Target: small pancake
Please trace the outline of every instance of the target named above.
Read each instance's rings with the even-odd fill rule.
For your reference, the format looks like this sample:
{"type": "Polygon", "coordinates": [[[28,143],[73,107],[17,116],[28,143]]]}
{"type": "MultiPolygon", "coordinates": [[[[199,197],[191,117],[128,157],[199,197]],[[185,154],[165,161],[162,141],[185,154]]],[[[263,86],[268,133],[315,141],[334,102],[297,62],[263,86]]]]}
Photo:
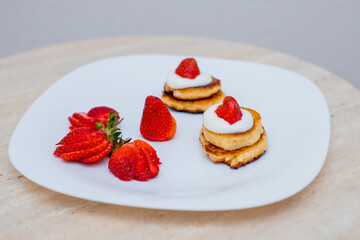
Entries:
{"type": "Polygon", "coordinates": [[[247,164],[248,163],[252,162],[264,154],[267,148],[267,135],[265,130],[258,141],[253,145],[235,150],[228,151],[218,147],[208,142],[205,138],[202,130],[201,132],[199,138],[202,145],[204,151],[214,163],[218,163],[223,162],[230,166],[232,168],[238,168],[247,164]]]}
{"type": "Polygon", "coordinates": [[[175,98],[181,100],[196,100],[204,98],[207,98],[213,95],[218,92],[221,88],[221,81],[212,77],[212,82],[204,86],[191,87],[187,88],[179,89],[174,89],[170,87],[166,82],[163,90],[167,93],[171,95],[175,98]]]}
{"type": "Polygon", "coordinates": [[[178,111],[181,111],[193,113],[202,113],[211,106],[218,103],[221,103],[225,97],[225,94],[221,91],[223,90],[219,90],[218,92],[211,96],[210,97],[197,100],[180,100],[175,98],[171,95],[165,92],[163,92],[163,94],[161,98],[166,105],[171,108],[178,111]]]}
{"type": "Polygon", "coordinates": [[[251,109],[242,108],[250,112],[254,120],[252,128],[246,132],[229,134],[222,134],[213,132],[208,130],[204,125],[202,130],[206,140],[212,144],[216,146],[225,150],[233,150],[253,145],[255,143],[260,139],[261,135],[264,131],[261,121],[261,117],[259,113],[251,109]]]}

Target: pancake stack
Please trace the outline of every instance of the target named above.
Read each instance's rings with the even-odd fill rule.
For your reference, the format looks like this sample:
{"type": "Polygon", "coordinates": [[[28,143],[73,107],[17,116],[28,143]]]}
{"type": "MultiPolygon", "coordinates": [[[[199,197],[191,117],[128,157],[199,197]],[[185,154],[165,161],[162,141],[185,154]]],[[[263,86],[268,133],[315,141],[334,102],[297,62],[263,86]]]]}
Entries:
{"type": "MultiPolygon", "coordinates": [[[[253,124],[252,128],[244,132],[224,134],[212,132],[205,127],[204,124],[200,133],[199,139],[202,145],[204,151],[213,162],[217,163],[224,162],[232,168],[238,168],[247,164],[255,160],[265,153],[267,146],[267,135],[262,125],[260,114],[251,109],[245,108],[240,108],[247,110],[251,115],[253,119],[253,124]]],[[[213,110],[211,108],[207,111],[213,110]]]]}
{"type": "MultiPolygon", "coordinates": [[[[217,103],[221,103],[225,96],[221,89],[221,81],[211,76],[211,82],[205,85],[194,86],[182,88],[174,88],[170,87],[168,83],[165,83],[164,90],[161,98],[166,105],[171,108],[178,111],[182,111],[192,113],[202,113],[211,106],[217,103]]],[[[179,72],[182,81],[192,81],[192,78],[186,78],[186,76],[191,76],[191,71],[197,71],[194,76],[194,80],[200,73],[195,59],[184,59],[175,72],[177,73],[179,72]],[[188,62],[196,66],[190,66],[188,62]],[[183,65],[182,71],[178,71],[183,65]],[[189,65],[185,65],[184,62],[187,64],[189,65]]]]}

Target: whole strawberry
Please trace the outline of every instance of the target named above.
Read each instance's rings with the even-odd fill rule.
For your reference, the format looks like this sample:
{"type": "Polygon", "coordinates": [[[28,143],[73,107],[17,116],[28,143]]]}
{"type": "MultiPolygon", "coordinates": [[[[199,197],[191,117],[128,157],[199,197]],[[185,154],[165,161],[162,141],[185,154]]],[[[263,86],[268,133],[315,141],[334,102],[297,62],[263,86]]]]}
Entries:
{"type": "Polygon", "coordinates": [[[228,122],[231,125],[238,121],[242,119],[242,115],[241,109],[238,104],[236,100],[232,97],[230,96],[226,96],[224,99],[222,104],[218,106],[215,112],[219,118],[221,118],[228,122]]]}
{"type": "Polygon", "coordinates": [[[162,101],[162,100],[157,97],[153,96],[148,96],[145,101],[145,104],[141,121],[140,130],[141,133],[144,138],[151,141],[166,141],[171,139],[175,135],[177,126],[174,118],[170,113],[168,109],[162,101]]]}
{"type": "Polygon", "coordinates": [[[182,61],[179,65],[175,71],[175,73],[179,76],[183,78],[194,79],[199,75],[200,75],[200,71],[196,61],[194,58],[187,58],[183,60],[182,61]]]}
{"type": "Polygon", "coordinates": [[[113,151],[132,139],[122,139],[120,129],[116,126],[122,121],[118,121],[118,112],[111,112],[107,117],[105,124],[101,122],[94,122],[93,124],[96,128],[86,126],[82,127],[76,127],[61,140],[57,145],[60,145],[55,149],[54,155],[68,161],[79,161],[89,163],[97,162],[103,159],[113,151]]]}

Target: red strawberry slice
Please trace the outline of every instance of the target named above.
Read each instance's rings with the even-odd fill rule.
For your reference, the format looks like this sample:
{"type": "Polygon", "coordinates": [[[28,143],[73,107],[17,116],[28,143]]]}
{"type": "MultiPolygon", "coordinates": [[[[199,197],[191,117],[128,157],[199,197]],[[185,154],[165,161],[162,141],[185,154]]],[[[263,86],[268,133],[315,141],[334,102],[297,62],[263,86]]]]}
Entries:
{"type": "Polygon", "coordinates": [[[128,143],[114,151],[110,158],[108,166],[109,169],[115,176],[124,181],[129,181],[133,179],[136,173],[136,162],[138,155],[137,151],[135,149],[135,145],[132,143],[128,143]]]}
{"type": "Polygon", "coordinates": [[[155,163],[159,165],[160,164],[162,163],[160,162],[156,152],[154,148],[148,143],[146,141],[138,140],[134,140],[134,144],[139,147],[144,148],[148,151],[146,151],[150,156],[150,158],[154,158],[155,163]]]}
{"type": "Polygon", "coordinates": [[[194,79],[199,75],[200,75],[200,71],[196,61],[194,58],[186,58],[188,59],[184,59],[177,68],[175,72],[178,75],[183,78],[194,79]]]}
{"type": "MultiPolygon", "coordinates": [[[[90,110],[87,114],[90,117],[96,118],[100,118],[107,119],[109,116],[110,112],[114,113],[117,112],[117,111],[111,108],[104,106],[98,106],[100,107],[95,107],[90,110]]],[[[120,118],[119,115],[117,116],[118,120],[120,118]]]]}
{"type": "Polygon", "coordinates": [[[79,121],[85,124],[92,125],[92,126],[95,125],[96,122],[99,122],[103,124],[104,126],[106,123],[106,119],[98,118],[94,118],[89,116],[85,113],[80,112],[78,113],[74,113],[72,117],[76,118],[79,121]]]}
{"type": "Polygon", "coordinates": [[[68,119],[73,126],[78,127],[89,127],[94,129],[98,129],[97,128],[94,123],[92,126],[92,124],[88,124],[80,121],[72,116],[70,117],[68,117],[68,119]]]}
{"type": "Polygon", "coordinates": [[[218,106],[215,112],[219,118],[221,118],[228,122],[231,125],[238,121],[242,119],[242,115],[243,115],[239,106],[237,102],[234,98],[230,96],[226,96],[224,99],[222,104],[218,106]]]}
{"type": "Polygon", "coordinates": [[[162,100],[157,97],[152,96],[148,96],[146,99],[140,126],[140,131],[143,137],[148,140],[153,141],[166,141],[171,139],[175,135],[176,131],[176,121],[170,113],[168,109],[162,101],[162,100]]]}
{"type": "Polygon", "coordinates": [[[58,146],[55,151],[54,154],[56,156],[61,156],[62,154],[77,151],[84,150],[96,147],[97,146],[100,144],[106,139],[104,135],[100,135],[102,136],[98,137],[91,141],[79,143],[77,143],[69,145],[58,146]]]}
{"type": "Polygon", "coordinates": [[[65,145],[69,145],[77,143],[88,142],[93,140],[97,138],[104,137],[105,137],[105,134],[101,132],[97,131],[89,134],[85,134],[74,137],[70,137],[64,140],[61,140],[59,144],[65,145]]]}
{"type": "Polygon", "coordinates": [[[111,150],[113,145],[112,143],[108,143],[108,145],[106,149],[100,153],[91,157],[79,160],[82,162],[87,163],[92,163],[97,162],[105,158],[109,154],[111,150]]]}
{"type": "Polygon", "coordinates": [[[105,150],[108,146],[108,142],[109,143],[107,140],[103,140],[103,142],[99,145],[93,148],[85,150],[76,151],[68,153],[61,154],[61,158],[67,161],[78,160],[90,157],[98,154],[105,150]]]}
{"type": "Polygon", "coordinates": [[[70,144],[76,143],[76,139],[84,135],[86,135],[97,132],[97,131],[91,128],[87,127],[79,127],[81,128],[76,128],[69,133],[58,143],[56,144],[58,145],[63,144],[61,145],[70,144]]]}
{"type": "Polygon", "coordinates": [[[148,162],[149,167],[151,174],[151,178],[155,177],[158,175],[159,171],[159,166],[157,165],[161,164],[155,150],[153,149],[151,145],[150,146],[147,142],[140,140],[135,140],[134,143],[144,154],[145,155],[148,162]]]}
{"type": "Polygon", "coordinates": [[[139,181],[145,181],[149,180],[152,176],[152,174],[150,171],[149,165],[147,157],[143,151],[135,145],[137,147],[133,148],[136,150],[137,154],[135,169],[135,174],[134,179],[135,179],[139,181]]]}

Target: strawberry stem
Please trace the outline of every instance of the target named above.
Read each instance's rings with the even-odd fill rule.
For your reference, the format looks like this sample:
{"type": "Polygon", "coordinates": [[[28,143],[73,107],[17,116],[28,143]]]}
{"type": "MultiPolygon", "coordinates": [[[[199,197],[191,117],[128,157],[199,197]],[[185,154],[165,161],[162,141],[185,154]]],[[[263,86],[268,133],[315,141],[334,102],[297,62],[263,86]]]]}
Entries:
{"type": "Polygon", "coordinates": [[[109,116],[106,122],[106,129],[105,127],[102,123],[96,122],[95,124],[99,131],[100,131],[106,134],[106,136],[107,140],[113,144],[112,149],[109,154],[109,156],[118,148],[119,148],[126,143],[130,142],[132,138],[129,138],[123,139],[121,135],[122,134],[121,129],[116,126],[118,125],[122,122],[123,118],[118,121],[118,112],[110,112],[109,116]]]}

